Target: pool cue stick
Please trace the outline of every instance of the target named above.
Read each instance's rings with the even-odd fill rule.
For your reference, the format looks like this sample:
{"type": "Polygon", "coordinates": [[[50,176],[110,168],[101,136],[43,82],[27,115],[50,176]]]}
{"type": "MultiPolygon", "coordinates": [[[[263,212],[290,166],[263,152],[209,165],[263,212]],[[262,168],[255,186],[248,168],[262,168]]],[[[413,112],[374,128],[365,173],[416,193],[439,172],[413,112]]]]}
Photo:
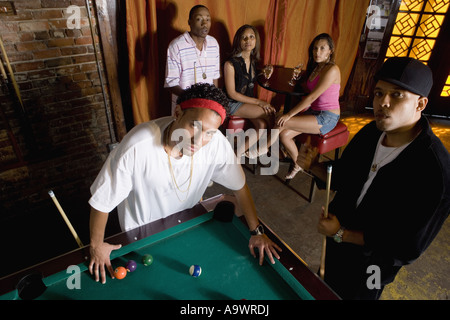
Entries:
{"type": "Polygon", "coordinates": [[[196,66],[196,62],[194,62],[194,82],[196,85],[197,81],[197,77],[196,66]]]}
{"type": "Polygon", "coordinates": [[[0,71],[4,80],[7,81],[8,77],[7,79],[7,75],[3,65],[3,63],[0,59],[0,71]]]}
{"type": "Polygon", "coordinates": [[[20,106],[20,113],[21,119],[24,123],[25,140],[29,147],[31,151],[35,152],[37,147],[33,130],[29,117],[25,109],[21,95],[20,90],[15,77],[6,51],[4,45],[3,41],[0,35],[0,50],[2,57],[0,63],[2,76],[6,83],[8,89],[12,95],[12,90],[13,90],[15,94],[15,98],[13,98],[14,103],[16,100],[20,106]],[[9,73],[11,81],[8,81],[8,77],[5,71],[7,70],[9,73]],[[3,60],[6,65],[6,70],[3,66],[3,60]],[[12,89],[9,87],[12,85],[12,89]]]}
{"type": "MultiPolygon", "coordinates": [[[[332,165],[327,166],[327,171],[326,192],[326,201],[324,211],[324,217],[327,218],[328,216],[328,209],[330,194],[331,177],[332,169],[332,165]]],[[[326,246],[326,236],[324,234],[323,238],[321,259],[320,268],[319,274],[323,281],[324,278],[325,272],[325,266],[326,246]]]]}
{"type": "Polygon", "coordinates": [[[66,215],[55,195],[53,191],[51,189],[48,193],[52,199],[55,205],[59,211],[65,222],[70,230],[72,234],[81,249],[84,246],[76,232],[66,215]]]}
{"type": "Polygon", "coordinates": [[[324,214],[327,219],[328,215],[328,208],[330,196],[331,183],[332,165],[328,165],[327,169],[327,173],[326,190],[326,201],[324,210],[324,214]]]}
{"type": "MultiPolygon", "coordinates": [[[[1,37],[0,38],[0,49],[1,51],[6,64],[7,69],[10,74],[12,84],[18,100],[22,109],[22,112],[25,113],[25,109],[24,108],[22,99],[19,88],[17,83],[8,57],[1,37]]],[[[4,70],[3,66],[2,69],[2,75],[4,71],[4,70]]]]}

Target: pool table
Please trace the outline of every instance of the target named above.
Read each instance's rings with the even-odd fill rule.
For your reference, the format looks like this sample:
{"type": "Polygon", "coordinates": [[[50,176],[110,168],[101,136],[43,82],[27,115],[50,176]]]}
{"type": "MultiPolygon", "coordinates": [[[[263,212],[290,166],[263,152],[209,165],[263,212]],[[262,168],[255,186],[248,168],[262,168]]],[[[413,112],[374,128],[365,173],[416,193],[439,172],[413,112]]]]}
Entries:
{"type": "Polygon", "coordinates": [[[281,258],[273,265],[266,259],[261,267],[258,262],[250,253],[248,248],[249,232],[243,217],[238,217],[232,212],[219,215],[212,209],[225,198],[222,194],[202,202],[190,209],[172,215],[168,217],[106,239],[108,243],[122,244],[122,248],[111,253],[112,267],[125,266],[130,259],[138,262],[135,272],[130,272],[121,280],[108,278],[105,284],[95,282],[87,269],[89,250],[88,246],[76,250],[4,278],[0,279],[0,299],[34,298],[39,299],[91,299],[110,300],[114,299],[185,300],[245,300],[340,299],[315,273],[310,270],[296,254],[265,225],[266,234],[284,250],[280,254],[281,258]],[[189,274],[190,265],[199,265],[202,269],[200,277],[194,277],[189,274]],[[38,279],[37,283],[30,280],[24,281],[27,285],[23,291],[16,289],[17,285],[25,277],[38,279]],[[145,267],[141,258],[146,254],[152,254],[154,263],[145,267]]]}

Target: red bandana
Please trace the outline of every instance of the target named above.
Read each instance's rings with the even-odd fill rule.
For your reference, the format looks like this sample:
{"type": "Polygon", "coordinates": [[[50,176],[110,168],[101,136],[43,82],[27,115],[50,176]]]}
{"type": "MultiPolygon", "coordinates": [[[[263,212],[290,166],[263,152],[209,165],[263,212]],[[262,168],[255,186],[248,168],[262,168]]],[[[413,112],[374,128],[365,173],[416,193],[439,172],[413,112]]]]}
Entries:
{"type": "Polygon", "coordinates": [[[226,117],[226,112],[224,107],[219,103],[215,101],[201,98],[195,98],[182,102],[180,105],[181,109],[184,110],[190,108],[202,108],[209,109],[215,111],[219,114],[222,119],[221,125],[224,121],[226,117]]]}

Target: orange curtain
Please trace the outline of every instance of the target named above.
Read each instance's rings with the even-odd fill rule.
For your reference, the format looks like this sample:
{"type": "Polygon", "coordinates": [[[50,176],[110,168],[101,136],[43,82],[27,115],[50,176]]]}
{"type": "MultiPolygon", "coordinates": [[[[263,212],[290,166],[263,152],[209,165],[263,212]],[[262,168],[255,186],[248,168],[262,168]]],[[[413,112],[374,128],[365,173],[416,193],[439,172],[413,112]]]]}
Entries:
{"type": "MultiPolygon", "coordinates": [[[[365,12],[371,0],[227,0],[127,0],[127,28],[131,93],[134,118],[136,124],[170,114],[170,97],[163,87],[167,46],[171,40],[189,29],[187,21],[189,11],[194,5],[203,4],[209,8],[213,20],[210,34],[217,39],[221,47],[221,61],[225,60],[230,51],[233,37],[238,28],[244,24],[252,24],[259,30],[262,42],[262,52],[263,62],[292,68],[300,61],[306,63],[308,46],[313,38],[320,33],[327,32],[333,37],[336,45],[336,61],[342,72],[341,94],[343,92],[348,78],[351,72],[358,46],[359,38],[365,18],[365,12]]],[[[271,96],[265,89],[260,91],[261,98],[269,100],[271,96]]],[[[219,83],[223,84],[223,79],[219,83]]]]}
{"type": "MultiPolygon", "coordinates": [[[[264,34],[266,41],[262,42],[263,51],[262,53],[264,64],[269,64],[278,65],[282,46],[287,29],[286,30],[287,25],[286,20],[288,1],[286,0],[271,0],[269,6],[266,16],[266,21],[264,34]]],[[[259,86],[258,91],[259,98],[266,101],[271,101],[274,93],[260,87],[259,86]]]]}
{"type": "Polygon", "coordinates": [[[294,67],[298,62],[302,62],[306,65],[308,57],[308,47],[314,37],[321,33],[328,33],[333,38],[336,48],[336,64],[340,67],[342,79],[341,84],[341,94],[343,93],[355,59],[358,47],[360,36],[365,19],[365,15],[367,8],[370,4],[370,0],[361,0],[357,1],[351,0],[304,0],[302,1],[289,1],[286,18],[287,24],[287,31],[283,43],[279,59],[278,64],[288,67],[294,67]]]}
{"type": "Polygon", "coordinates": [[[129,76],[130,92],[133,115],[135,124],[148,121],[158,117],[157,108],[151,103],[159,101],[159,86],[158,79],[155,75],[159,75],[159,62],[157,52],[157,43],[156,8],[155,1],[137,0],[126,0],[126,28],[128,51],[129,76]]]}
{"type": "Polygon", "coordinates": [[[267,40],[265,44],[265,50],[264,63],[277,64],[280,58],[280,55],[287,29],[287,19],[286,21],[288,1],[286,0],[271,0],[270,3],[269,9],[266,16],[267,40]]]}

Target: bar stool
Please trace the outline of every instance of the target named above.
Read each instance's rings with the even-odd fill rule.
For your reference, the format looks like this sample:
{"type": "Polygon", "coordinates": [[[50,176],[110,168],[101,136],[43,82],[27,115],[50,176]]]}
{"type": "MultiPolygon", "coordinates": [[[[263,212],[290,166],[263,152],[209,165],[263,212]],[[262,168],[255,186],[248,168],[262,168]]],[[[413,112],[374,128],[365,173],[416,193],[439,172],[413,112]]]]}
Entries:
{"type": "Polygon", "coordinates": [[[348,141],[349,133],[348,129],[346,125],[339,120],[334,129],[324,135],[320,134],[302,134],[296,137],[297,142],[303,144],[309,141],[311,147],[317,148],[319,154],[322,155],[331,151],[335,150],[335,155],[334,159],[336,160],[339,158],[340,148],[346,145],[348,141]]]}
{"type": "MultiPolygon", "coordinates": [[[[248,129],[253,127],[253,124],[247,119],[236,116],[230,115],[225,120],[221,127],[221,131],[225,136],[228,129],[229,134],[236,134],[243,131],[245,132],[248,129]]],[[[253,174],[256,174],[258,169],[258,162],[251,164],[251,166],[246,168],[248,168],[253,174]]],[[[247,163],[244,163],[245,166],[247,166],[247,163]]]]}
{"type": "MultiPolygon", "coordinates": [[[[347,144],[349,136],[349,132],[347,127],[343,122],[339,121],[333,130],[324,135],[320,134],[302,134],[296,137],[296,141],[300,144],[310,144],[308,145],[316,150],[318,154],[317,161],[318,163],[321,156],[329,152],[334,150],[334,159],[329,159],[333,161],[337,161],[340,155],[341,148],[347,144]]],[[[321,179],[308,167],[307,173],[313,177],[310,189],[308,201],[312,202],[314,195],[315,187],[316,183],[316,179],[321,179]]]]}
{"type": "Polygon", "coordinates": [[[252,126],[251,122],[244,118],[239,118],[241,117],[231,115],[231,116],[227,117],[222,125],[223,133],[226,134],[226,130],[233,130],[232,134],[233,133],[237,133],[241,131],[245,131],[246,130],[252,126]]]}

